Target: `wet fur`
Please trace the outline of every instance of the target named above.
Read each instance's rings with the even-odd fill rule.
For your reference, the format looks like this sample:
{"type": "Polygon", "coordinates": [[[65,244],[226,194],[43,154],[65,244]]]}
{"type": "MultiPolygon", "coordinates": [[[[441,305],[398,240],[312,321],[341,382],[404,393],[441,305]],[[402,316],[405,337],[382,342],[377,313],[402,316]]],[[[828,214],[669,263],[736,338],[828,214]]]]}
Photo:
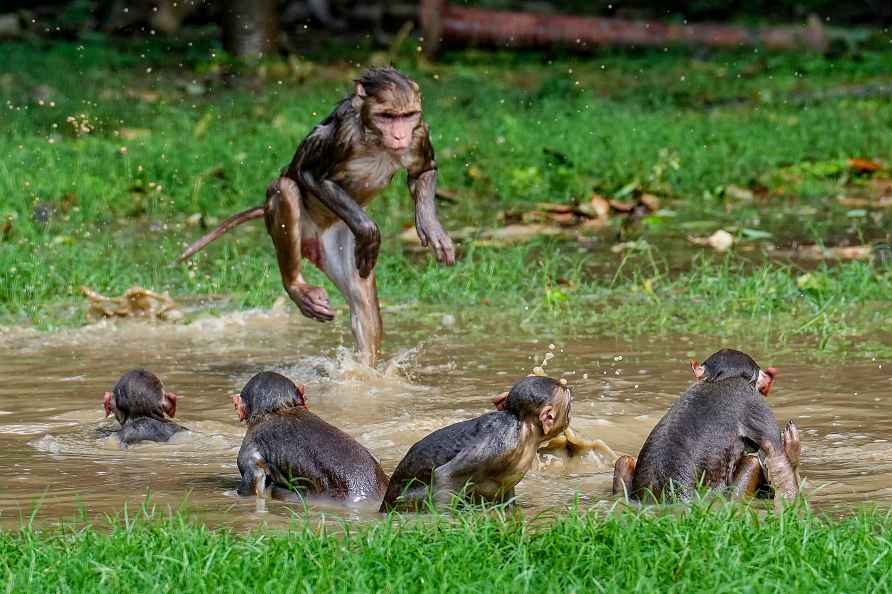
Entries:
{"type": "Polygon", "coordinates": [[[260,460],[265,474],[267,487],[276,486],[308,495],[322,495],[341,500],[374,500],[380,498],[387,487],[387,478],[377,461],[369,451],[344,432],[326,422],[300,405],[264,415],[249,425],[238,456],[238,467],[243,478],[238,491],[240,495],[255,495],[254,477],[260,460]]]}
{"type": "Polygon", "coordinates": [[[125,422],[121,429],[114,433],[123,447],[143,441],[166,442],[176,433],[182,431],[188,431],[188,429],[170,420],[147,417],[138,417],[125,422]]]}
{"type": "Polygon", "coordinates": [[[757,451],[762,440],[767,440],[778,450],[782,449],[779,425],[764,398],[754,387],[751,381],[737,376],[723,380],[696,383],[674,404],[649,435],[638,457],[630,494],[634,498],[642,498],[651,493],[659,497],[669,495],[671,486],[674,495],[684,498],[690,497],[699,483],[711,488],[722,488],[731,484],[742,454],[757,451]]]}
{"type": "MultiPolygon", "coordinates": [[[[539,409],[554,402],[555,391],[560,385],[550,378],[528,377],[515,384],[504,403],[504,409],[439,429],[412,446],[394,471],[380,511],[417,510],[431,497],[438,503],[443,503],[445,498],[460,494],[473,502],[503,503],[513,498],[514,488],[531,466],[543,437],[538,418],[539,409]]],[[[565,408],[560,406],[554,435],[564,430],[569,420],[569,398],[565,408]]]]}

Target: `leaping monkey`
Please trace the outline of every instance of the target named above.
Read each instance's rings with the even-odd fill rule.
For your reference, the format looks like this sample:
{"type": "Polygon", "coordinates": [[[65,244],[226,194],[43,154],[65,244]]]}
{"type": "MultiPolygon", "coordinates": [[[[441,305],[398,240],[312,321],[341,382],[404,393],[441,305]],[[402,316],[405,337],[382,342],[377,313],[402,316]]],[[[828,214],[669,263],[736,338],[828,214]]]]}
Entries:
{"type": "Polygon", "coordinates": [[[268,186],[266,204],[234,214],[183,252],[177,260],[184,261],[235,226],[263,216],[274,245],[284,288],[303,314],[318,321],[331,321],[335,316],[325,289],[307,284],[301,272],[301,257],[310,260],[329,277],[349,302],[352,330],[363,364],[375,366],[383,333],[374,272],[380,244],[380,231],[364,208],[388,184],[399,169],[407,169],[409,190],[415,202],[415,225],[422,244],[431,248],[440,262],[452,266],[455,261],[454,245],[437,218],[435,202],[437,168],[428,128],[422,117],[421,93],[416,83],[392,67],[368,69],[356,80],[355,93],[341,100],[330,115],[315,127],[299,146],[289,166],[268,186]]]}

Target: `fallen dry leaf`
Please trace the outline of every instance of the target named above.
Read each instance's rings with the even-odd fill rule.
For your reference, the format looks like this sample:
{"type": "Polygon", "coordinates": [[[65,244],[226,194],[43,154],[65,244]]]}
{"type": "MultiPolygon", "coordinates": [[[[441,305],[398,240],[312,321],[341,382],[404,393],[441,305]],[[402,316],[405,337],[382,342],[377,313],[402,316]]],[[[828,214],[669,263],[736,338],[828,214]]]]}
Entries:
{"type": "Polygon", "coordinates": [[[859,197],[841,196],[837,197],[837,201],[840,205],[852,208],[892,208],[892,195],[887,196],[880,196],[874,199],[870,198],[859,197]]]}
{"type": "Polygon", "coordinates": [[[857,158],[848,158],[848,164],[850,168],[858,172],[865,173],[870,173],[882,169],[882,165],[875,161],[857,158]]]}
{"type": "Polygon", "coordinates": [[[723,229],[720,229],[708,237],[703,237],[689,236],[688,239],[692,244],[710,247],[720,252],[724,252],[731,248],[734,243],[734,237],[728,232],[723,229]]]}
{"type": "Polygon", "coordinates": [[[795,249],[771,249],[772,255],[779,257],[784,257],[813,260],[856,260],[867,259],[872,256],[874,251],[872,245],[865,245],[838,247],[824,247],[817,245],[809,245],[807,246],[800,246],[795,249]]]}
{"type": "Polygon", "coordinates": [[[91,319],[97,319],[121,317],[145,317],[150,319],[173,320],[179,319],[183,316],[167,292],[161,293],[154,292],[140,287],[133,287],[124,292],[121,297],[106,297],[87,287],[81,287],[81,291],[87,298],[90,306],[86,316],[91,319]]]}

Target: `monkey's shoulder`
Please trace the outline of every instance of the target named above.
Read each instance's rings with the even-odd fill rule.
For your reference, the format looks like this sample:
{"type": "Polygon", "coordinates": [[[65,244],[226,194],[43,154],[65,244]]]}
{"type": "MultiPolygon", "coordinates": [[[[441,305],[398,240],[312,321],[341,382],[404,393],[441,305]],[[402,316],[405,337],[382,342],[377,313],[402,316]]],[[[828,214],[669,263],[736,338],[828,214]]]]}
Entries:
{"type": "Polygon", "coordinates": [[[245,439],[253,441],[272,450],[286,450],[300,453],[294,455],[307,456],[320,459],[339,458],[361,459],[367,461],[374,458],[369,451],[347,433],[303,407],[293,407],[265,415],[250,426],[245,439]],[[288,447],[279,447],[286,443],[288,447]]]}
{"type": "Polygon", "coordinates": [[[502,412],[491,412],[476,418],[463,421],[442,428],[430,434],[412,446],[395,471],[393,480],[428,477],[434,469],[449,462],[467,448],[493,442],[509,442],[516,433],[516,427],[512,426],[510,414],[502,412]]]}
{"type": "Polygon", "coordinates": [[[118,440],[123,446],[134,444],[143,441],[166,442],[176,433],[182,431],[188,431],[188,429],[172,421],[165,419],[158,419],[151,417],[138,417],[134,419],[128,419],[122,427],[117,433],[118,440]]]}

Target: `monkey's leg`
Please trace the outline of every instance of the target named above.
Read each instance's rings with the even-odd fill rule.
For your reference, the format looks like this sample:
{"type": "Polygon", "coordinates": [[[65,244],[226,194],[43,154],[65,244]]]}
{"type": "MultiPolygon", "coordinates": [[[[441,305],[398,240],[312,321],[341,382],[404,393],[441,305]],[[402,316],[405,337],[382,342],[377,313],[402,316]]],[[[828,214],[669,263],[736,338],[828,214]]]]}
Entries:
{"type": "Polygon", "coordinates": [[[636,465],[636,460],[630,456],[625,455],[618,458],[615,463],[612,490],[613,496],[623,494],[625,498],[629,498],[636,465]]]}
{"type": "Polygon", "coordinates": [[[297,184],[289,178],[281,177],[272,182],[267,190],[267,201],[265,205],[265,218],[267,229],[275,246],[279,268],[284,288],[303,314],[307,317],[321,321],[330,321],[335,317],[325,288],[308,285],[301,274],[302,239],[301,234],[301,211],[300,194],[297,184]]]}
{"type": "Polygon", "coordinates": [[[337,222],[323,232],[321,236],[323,270],[349,302],[352,329],[356,344],[362,363],[370,367],[376,364],[383,333],[374,270],[365,279],[360,276],[355,263],[355,235],[343,222],[337,222]]]}
{"type": "Polygon", "coordinates": [[[753,455],[743,454],[740,459],[731,486],[733,490],[731,495],[735,498],[749,498],[754,496],[761,483],[764,481],[764,475],[757,456],[753,455]]]}
{"type": "Polygon", "coordinates": [[[795,470],[783,449],[776,448],[767,438],[761,445],[761,449],[764,459],[766,474],[775,494],[775,502],[779,502],[783,499],[793,499],[799,492],[798,481],[795,470]]]}

